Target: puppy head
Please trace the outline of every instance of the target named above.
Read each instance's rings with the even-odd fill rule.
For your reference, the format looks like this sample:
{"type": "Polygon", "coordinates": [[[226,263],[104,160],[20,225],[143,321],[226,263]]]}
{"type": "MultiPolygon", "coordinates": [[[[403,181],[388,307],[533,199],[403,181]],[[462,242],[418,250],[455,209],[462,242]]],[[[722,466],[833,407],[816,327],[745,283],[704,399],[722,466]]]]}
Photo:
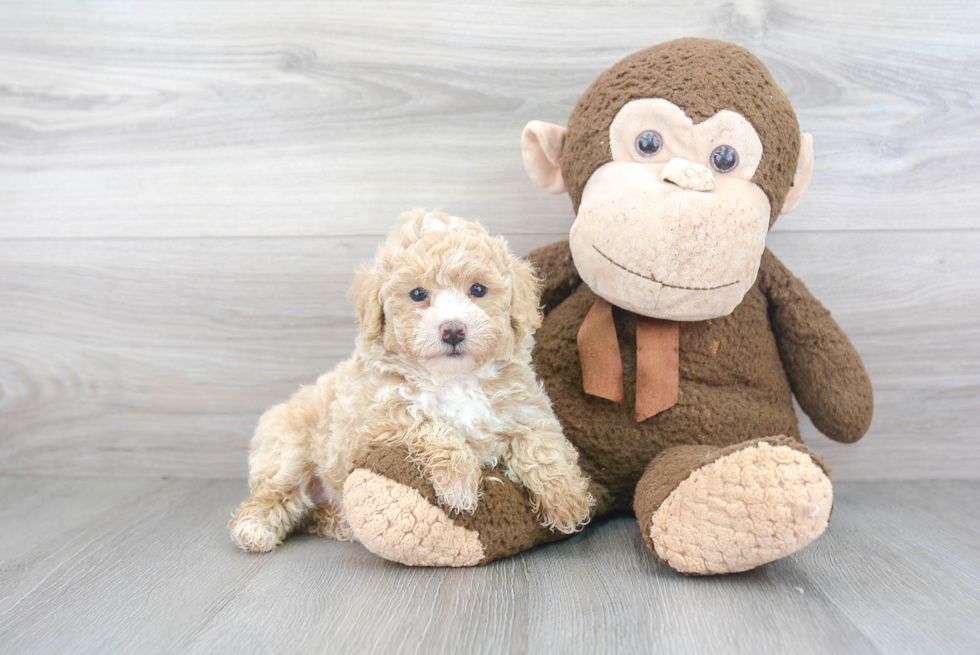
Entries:
{"type": "Polygon", "coordinates": [[[490,236],[481,225],[441,213],[418,210],[404,214],[372,265],[359,271],[351,296],[357,305],[362,340],[381,343],[386,350],[417,362],[435,373],[462,373],[472,371],[490,361],[529,358],[534,331],[540,326],[539,283],[530,264],[511,256],[503,239],[490,236]]]}

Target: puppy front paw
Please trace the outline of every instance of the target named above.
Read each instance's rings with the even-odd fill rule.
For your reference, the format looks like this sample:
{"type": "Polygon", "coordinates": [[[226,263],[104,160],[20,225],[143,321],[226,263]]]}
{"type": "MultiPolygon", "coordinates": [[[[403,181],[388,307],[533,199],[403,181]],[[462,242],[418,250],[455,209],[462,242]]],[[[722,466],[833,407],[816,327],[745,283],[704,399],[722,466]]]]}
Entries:
{"type": "Polygon", "coordinates": [[[557,485],[548,489],[537,498],[542,525],[550,529],[567,534],[573,533],[583,528],[590,521],[590,509],[596,502],[593,496],[588,492],[583,480],[577,480],[563,485],[557,485]]]}
{"type": "Polygon", "coordinates": [[[251,553],[264,553],[273,551],[281,542],[277,534],[256,519],[238,519],[237,517],[230,522],[229,527],[232,539],[243,551],[251,553]]]}
{"type": "Polygon", "coordinates": [[[480,471],[478,467],[474,470],[462,470],[445,466],[432,466],[430,470],[430,480],[436,493],[438,502],[449,509],[462,513],[471,513],[475,511],[478,503],[478,494],[480,479],[480,471]]]}

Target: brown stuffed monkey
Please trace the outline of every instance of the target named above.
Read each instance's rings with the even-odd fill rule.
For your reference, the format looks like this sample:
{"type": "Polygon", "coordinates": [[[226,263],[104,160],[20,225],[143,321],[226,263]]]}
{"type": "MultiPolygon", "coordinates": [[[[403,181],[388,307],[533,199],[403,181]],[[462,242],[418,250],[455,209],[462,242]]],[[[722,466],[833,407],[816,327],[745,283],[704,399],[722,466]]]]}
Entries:
{"type": "MultiPolygon", "coordinates": [[[[765,237],[778,215],[792,211],[809,182],[813,163],[812,138],[800,132],[793,108],[764,65],[744,48],[711,39],[680,39],[632,54],[599,76],[579,100],[566,128],[534,121],[523,134],[524,163],[532,180],[550,193],[569,192],[576,215],[569,240],[541,248],[529,256],[544,278],[544,324],[538,332],[534,362],[568,438],[575,445],[597,501],[596,514],[635,511],[645,543],[661,561],[684,573],[713,574],[747,570],[793,553],[823,533],[834,501],[827,466],[801,442],[793,395],[818,429],[834,440],[851,443],[866,434],[874,406],[870,382],[857,352],[827,311],[765,246],[765,237]]],[[[361,527],[354,535],[380,556],[410,564],[472,565],[490,561],[563,536],[542,529],[525,492],[495,469],[485,471],[480,506],[474,514],[448,516],[433,532],[420,517],[442,512],[429,485],[398,451],[378,451],[356,466],[372,473],[371,502],[347,507],[347,514],[361,527]]]]}

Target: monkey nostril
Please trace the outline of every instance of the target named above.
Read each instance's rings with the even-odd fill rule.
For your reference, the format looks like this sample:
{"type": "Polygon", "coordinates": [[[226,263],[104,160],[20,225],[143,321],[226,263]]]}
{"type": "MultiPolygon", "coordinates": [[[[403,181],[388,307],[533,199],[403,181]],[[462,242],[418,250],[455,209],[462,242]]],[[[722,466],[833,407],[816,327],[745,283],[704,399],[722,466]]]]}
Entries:
{"type": "Polygon", "coordinates": [[[700,191],[710,191],[714,188],[713,176],[708,168],[678,157],[670,160],[661,172],[661,180],[674,184],[685,190],[700,191]]]}
{"type": "Polygon", "coordinates": [[[465,328],[461,324],[455,323],[450,323],[443,326],[441,331],[442,341],[454,347],[465,340],[465,328]]]}

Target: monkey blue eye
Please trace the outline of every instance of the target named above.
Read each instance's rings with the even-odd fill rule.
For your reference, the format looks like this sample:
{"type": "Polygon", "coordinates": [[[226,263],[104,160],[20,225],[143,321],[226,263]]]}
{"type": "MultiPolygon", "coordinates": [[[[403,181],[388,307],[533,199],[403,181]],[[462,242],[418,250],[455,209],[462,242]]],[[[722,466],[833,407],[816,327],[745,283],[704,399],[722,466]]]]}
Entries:
{"type": "Polygon", "coordinates": [[[643,132],[637,137],[635,146],[638,153],[644,157],[651,157],[656,155],[662,150],[663,144],[661,136],[655,131],[648,130],[643,132]]]}
{"type": "Polygon", "coordinates": [[[421,302],[425,300],[428,296],[427,291],[421,288],[416,288],[410,292],[410,296],[413,301],[417,302],[421,302]]]}
{"type": "Polygon", "coordinates": [[[738,156],[737,151],[732,147],[725,144],[714,149],[710,156],[711,167],[720,173],[726,173],[730,172],[736,168],[738,164],[738,156]]]}
{"type": "Polygon", "coordinates": [[[483,285],[476,283],[471,286],[469,291],[470,295],[477,298],[481,298],[486,295],[487,289],[483,285]]]}

